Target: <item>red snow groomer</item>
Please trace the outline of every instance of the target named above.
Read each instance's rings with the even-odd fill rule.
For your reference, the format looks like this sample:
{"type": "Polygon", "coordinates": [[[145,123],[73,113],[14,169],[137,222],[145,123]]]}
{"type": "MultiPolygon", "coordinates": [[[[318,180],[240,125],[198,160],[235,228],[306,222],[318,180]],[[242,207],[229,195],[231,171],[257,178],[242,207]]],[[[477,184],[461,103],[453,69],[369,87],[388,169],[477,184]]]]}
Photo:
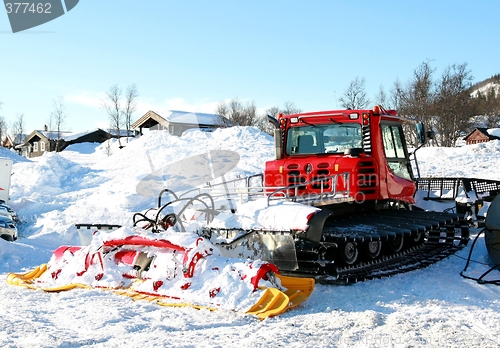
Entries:
{"type": "MultiPolygon", "coordinates": [[[[308,230],[294,235],[298,266],[293,272],[311,276],[328,281],[352,282],[396,273],[421,267],[447,256],[467,243],[469,236],[467,223],[459,215],[440,212],[426,212],[414,207],[416,187],[409,154],[403,130],[404,119],[393,110],[385,110],[377,105],[371,110],[339,110],[315,112],[279,116],[270,120],[275,126],[275,138],[276,159],[265,164],[264,185],[270,201],[284,199],[317,207],[322,210],[310,217],[308,230]]],[[[423,144],[429,135],[420,124],[416,126],[418,140],[423,144]]]]}

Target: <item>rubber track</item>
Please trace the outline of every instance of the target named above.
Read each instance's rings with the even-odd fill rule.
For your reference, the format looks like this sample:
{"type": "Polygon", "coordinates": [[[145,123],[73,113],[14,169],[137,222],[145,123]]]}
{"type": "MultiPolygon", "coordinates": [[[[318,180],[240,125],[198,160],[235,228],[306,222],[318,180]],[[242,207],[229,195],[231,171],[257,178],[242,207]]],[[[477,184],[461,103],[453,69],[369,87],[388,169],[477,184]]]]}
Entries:
{"type": "Polygon", "coordinates": [[[420,247],[416,247],[409,249],[404,252],[385,257],[377,262],[371,263],[363,263],[359,264],[354,267],[346,267],[337,269],[335,275],[318,275],[314,278],[320,283],[345,285],[368,280],[377,279],[424,268],[441,260],[451,255],[462,248],[458,246],[440,245],[421,245],[420,247]]]}
{"type": "Polygon", "coordinates": [[[458,215],[436,212],[397,210],[388,210],[364,215],[358,215],[350,217],[327,221],[323,233],[322,247],[316,250],[298,250],[299,269],[288,274],[307,276],[314,276],[317,282],[333,284],[350,284],[363,281],[390,276],[426,267],[451,255],[467,244],[468,240],[468,228],[458,215]],[[330,258],[324,256],[319,260],[323,247],[323,255],[334,255],[338,245],[345,241],[353,241],[359,244],[368,241],[386,240],[398,234],[409,236],[417,232],[425,233],[425,240],[420,244],[409,247],[396,254],[383,255],[378,258],[368,262],[360,262],[352,266],[339,266],[330,258]],[[462,234],[456,235],[458,229],[462,234]]]}

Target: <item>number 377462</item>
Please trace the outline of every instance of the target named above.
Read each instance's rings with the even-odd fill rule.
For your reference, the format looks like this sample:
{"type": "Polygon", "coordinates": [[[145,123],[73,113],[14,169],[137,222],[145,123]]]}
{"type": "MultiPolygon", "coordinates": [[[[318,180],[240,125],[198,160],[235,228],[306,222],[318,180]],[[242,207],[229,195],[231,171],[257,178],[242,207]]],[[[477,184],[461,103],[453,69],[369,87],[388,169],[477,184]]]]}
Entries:
{"type": "Polygon", "coordinates": [[[6,9],[8,14],[13,13],[30,13],[47,14],[51,13],[51,3],[41,3],[29,2],[31,3],[25,2],[14,2],[12,3],[5,3],[6,9]]]}

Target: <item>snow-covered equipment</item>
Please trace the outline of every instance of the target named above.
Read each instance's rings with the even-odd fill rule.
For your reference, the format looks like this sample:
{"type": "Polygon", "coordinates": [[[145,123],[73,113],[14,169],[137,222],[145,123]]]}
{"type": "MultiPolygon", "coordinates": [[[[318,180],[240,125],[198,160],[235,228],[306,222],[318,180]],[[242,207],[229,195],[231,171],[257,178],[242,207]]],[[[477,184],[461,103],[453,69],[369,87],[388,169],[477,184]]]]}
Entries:
{"type": "Polygon", "coordinates": [[[427,205],[435,203],[443,210],[455,211],[457,213],[462,215],[470,224],[482,227],[484,224],[484,215],[490,202],[500,193],[500,181],[480,178],[437,177],[430,178],[418,178],[417,182],[420,198],[427,205]]]}
{"type": "Polygon", "coordinates": [[[0,238],[10,241],[15,241],[18,237],[18,231],[16,225],[18,221],[18,214],[8,205],[9,199],[13,160],[1,157],[0,160],[0,238]]]}
{"type": "Polygon", "coordinates": [[[12,168],[13,163],[12,159],[0,157],[0,202],[7,204],[9,203],[9,196],[11,180],[12,168]]]}
{"type": "Polygon", "coordinates": [[[491,203],[488,209],[485,222],[485,241],[488,253],[496,268],[500,267],[500,195],[498,195],[491,203]]]}
{"type": "Polygon", "coordinates": [[[68,290],[79,287],[111,290],[119,294],[155,302],[167,306],[192,306],[196,308],[223,309],[243,312],[263,318],[280,314],[298,305],[307,299],[314,289],[314,280],[281,276],[276,265],[258,260],[231,259],[222,256],[217,247],[208,241],[193,233],[179,233],[171,230],[151,232],[143,229],[122,227],[109,232],[95,232],[89,246],[62,246],[55,250],[49,262],[25,274],[8,274],[7,283],[52,292],[68,290]]]}
{"type": "Polygon", "coordinates": [[[500,270],[500,195],[497,195],[489,205],[485,220],[485,227],[478,233],[473,241],[465,267],[461,274],[465,278],[475,280],[479,283],[484,284],[493,284],[500,285],[500,279],[496,279],[492,280],[486,277],[494,270],[500,270]],[[467,275],[465,273],[469,266],[474,248],[479,237],[483,234],[486,247],[492,266],[485,272],[478,277],[467,275]]]}

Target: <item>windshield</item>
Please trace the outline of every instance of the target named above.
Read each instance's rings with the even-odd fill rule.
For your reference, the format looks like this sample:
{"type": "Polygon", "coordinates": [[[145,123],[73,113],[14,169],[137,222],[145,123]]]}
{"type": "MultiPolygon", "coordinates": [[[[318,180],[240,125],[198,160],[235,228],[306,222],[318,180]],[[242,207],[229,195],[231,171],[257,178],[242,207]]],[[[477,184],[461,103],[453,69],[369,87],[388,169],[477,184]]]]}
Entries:
{"type": "Polygon", "coordinates": [[[344,153],[345,149],[358,148],[362,148],[361,128],[359,124],[343,124],[311,125],[299,127],[293,127],[288,130],[286,152],[289,155],[311,154],[334,153],[344,153]]]}

